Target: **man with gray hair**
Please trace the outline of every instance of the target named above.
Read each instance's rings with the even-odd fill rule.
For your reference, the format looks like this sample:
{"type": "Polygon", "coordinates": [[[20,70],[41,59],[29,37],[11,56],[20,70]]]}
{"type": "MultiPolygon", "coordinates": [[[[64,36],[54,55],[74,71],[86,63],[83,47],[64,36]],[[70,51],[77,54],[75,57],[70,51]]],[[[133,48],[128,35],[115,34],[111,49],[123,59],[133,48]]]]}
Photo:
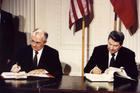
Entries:
{"type": "Polygon", "coordinates": [[[56,77],[63,75],[62,74],[62,70],[61,63],[60,63],[58,51],[52,48],[47,45],[45,45],[47,41],[48,35],[48,33],[47,33],[41,29],[37,29],[32,33],[31,38],[31,45],[25,47],[18,52],[16,58],[15,56],[14,62],[17,62],[17,64],[13,65],[11,71],[14,72],[24,71],[28,72],[32,74],[40,74],[45,73],[47,72],[56,77]]]}
{"type": "Polygon", "coordinates": [[[134,79],[137,79],[138,77],[138,72],[135,60],[135,53],[131,50],[122,46],[123,44],[124,38],[124,34],[122,32],[118,31],[113,31],[109,34],[108,39],[108,44],[106,45],[102,45],[95,47],[91,57],[90,58],[90,59],[85,68],[84,67],[84,72],[86,73],[99,74],[104,73],[108,73],[110,71],[114,70],[118,70],[123,72],[128,76],[134,79]]]}

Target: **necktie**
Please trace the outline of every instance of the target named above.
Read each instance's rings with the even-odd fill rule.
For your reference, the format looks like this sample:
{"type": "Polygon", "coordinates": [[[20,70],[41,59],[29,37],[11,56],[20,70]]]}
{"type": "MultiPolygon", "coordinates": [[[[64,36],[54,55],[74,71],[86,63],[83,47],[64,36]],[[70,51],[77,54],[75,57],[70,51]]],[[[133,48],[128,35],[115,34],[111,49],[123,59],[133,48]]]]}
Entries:
{"type": "Polygon", "coordinates": [[[110,67],[113,67],[115,61],[114,58],[115,54],[114,53],[110,55],[112,55],[112,57],[110,61],[110,67]]]}
{"type": "Polygon", "coordinates": [[[33,61],[34,66],[37,67],[37,57],[38,51],[35,51],[35,55],[33,61]]]}

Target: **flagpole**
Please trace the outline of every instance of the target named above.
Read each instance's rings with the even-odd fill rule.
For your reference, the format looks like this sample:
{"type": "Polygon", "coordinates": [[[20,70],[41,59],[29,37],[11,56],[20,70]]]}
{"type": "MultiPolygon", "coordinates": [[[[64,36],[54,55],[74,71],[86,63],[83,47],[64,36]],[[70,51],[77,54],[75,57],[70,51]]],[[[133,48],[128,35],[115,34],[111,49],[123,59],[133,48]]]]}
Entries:
{"type": "Polygon", "coordinates": [[[119,30],[121,33],[121,21],[119,17],[119,30]]]}
{"type": "Polygon", "coordinates": [[[34,29],[36,29],[36,0],[34,0],[34,29]]]}
{"type": "Polygon", "coordinates": [[[82,26],[82,76],[84,76],[84,58],[85,54],[84,56],[85,52],[85,21],[83,17],[82,26]]]}
{"type": "Polygon", "coordinates": [[[114,20],[114,31],[118,30],[117,29],[117,13],[115,13],[114,20]]]}

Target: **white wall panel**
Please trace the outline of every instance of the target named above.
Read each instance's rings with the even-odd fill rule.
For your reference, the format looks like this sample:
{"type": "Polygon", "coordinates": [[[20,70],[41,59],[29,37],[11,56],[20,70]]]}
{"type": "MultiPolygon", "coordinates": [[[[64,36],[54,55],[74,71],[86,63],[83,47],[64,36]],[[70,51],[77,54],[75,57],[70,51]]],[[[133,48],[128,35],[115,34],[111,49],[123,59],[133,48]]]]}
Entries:
{"type": "Polygon", "coordinates": [[[60,36],[61,32],[60,34],[61,28],[61,0],[36,0],[36,28],[40,28],[45,29],[48,33],[49,35],[47,44],[57,49],[59,49],[60,45],[60,36]]]}

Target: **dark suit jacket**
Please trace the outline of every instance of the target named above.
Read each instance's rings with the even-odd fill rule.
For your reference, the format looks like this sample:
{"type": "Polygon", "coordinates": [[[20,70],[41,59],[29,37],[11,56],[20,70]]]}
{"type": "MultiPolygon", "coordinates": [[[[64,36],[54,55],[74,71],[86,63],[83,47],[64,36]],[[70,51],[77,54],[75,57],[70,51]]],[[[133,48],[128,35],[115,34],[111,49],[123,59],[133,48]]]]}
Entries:
{"type": "Polygon", "coordinates": [[[13,53],[14,45],[14,27],[12,14],[9,13],[5,11],[1,10],[0,12],[1,16],[0,23],[0,72],[7,71],[8,71],[7,67],[8,65],[7,60],[10,59],[11,59],[13,53]]]}
{"type": "MultiPolygon", "coordinates": [[[[137,67],[135,61],[135,53],[127,48],[123,47],[122,46],[118,52],[118,55],[117,55],[115,63],[115,67],[120,68],[120,67],[124,67],[127,74],[129,76],[135,79],[138,77],[138,72],[137,67]]],[[[109,52],[107,48],[107,45],[100,45],[102,46],[95,47],[91,57],[89,61],[84,69],[85,74],[86,73],[88,73],[97,65],[103,72],[108,68],[109,52]]]]}
{"type": "Polygon", "coordinates": [[[58,51],[46,45],[45,45],[43,50],[42,53],[38,66],[38,67],[33,66],[32,60],[33,56],[33,51],[31,47],[32,46],[27,46],[23,48],[18,52],[16,57],[15,58],[15,62],[18,62],[18,66],[19,65],[21,66],[21,70],[28,72],[35,69],[44,69],[46,70],[51,74],[57,77],[57,76],[61,76],[62,74],[62,70],[61,63],[60,63],[58,51]]]}

